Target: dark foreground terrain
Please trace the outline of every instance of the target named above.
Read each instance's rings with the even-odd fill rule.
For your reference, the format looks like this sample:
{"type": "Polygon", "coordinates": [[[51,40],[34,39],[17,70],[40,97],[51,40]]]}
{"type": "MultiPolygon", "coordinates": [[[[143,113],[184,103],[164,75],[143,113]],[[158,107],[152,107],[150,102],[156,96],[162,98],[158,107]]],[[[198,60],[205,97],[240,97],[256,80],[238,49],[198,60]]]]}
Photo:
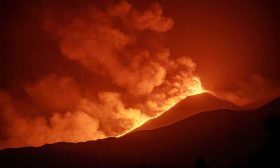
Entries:
{"type": "Polygon", "coordinates": [[[195,115],[201,112],[220,109],[239,110],[241,109],[236,105],[226,100],[222,99],[221,99],[210,93],[204,93],[196,95],[190,96],[180,102],[157,118],[152,119],[147,122],[140,127],[133,131],[135,132],[141,130],[150,130],[170,125],[187,118],[191,116],[195,115]]]}
{"type": "Polygon", "coordinates": [[[194,167],[231,168],[246,167],[279,168],[280,166],[280,98],[279,98],[254,111],[241,111],[219,110],[200,113],[184,120],[178,122],[169,126],[152,130],[140,131],[132,133],[120,138],[110,138],[103,140],[80,143],[60,143],[38,147],[29,147],[14,149],[7,149],[0,151],[0,167],[57,167],[76,167],[83,168],[87,167],[100,168],[106,167],[110,168],[141,167],[183,167],[190,168],[194,167]]]}

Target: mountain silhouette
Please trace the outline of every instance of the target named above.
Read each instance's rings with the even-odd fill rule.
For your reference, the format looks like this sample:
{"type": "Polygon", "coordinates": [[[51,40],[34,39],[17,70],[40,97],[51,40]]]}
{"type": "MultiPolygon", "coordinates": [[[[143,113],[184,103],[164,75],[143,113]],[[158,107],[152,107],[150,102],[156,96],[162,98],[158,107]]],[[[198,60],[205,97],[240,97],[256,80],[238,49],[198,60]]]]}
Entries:
{"type": "Polygon", "coordinates": [[[274,96],[269,96],[259,99],[256,100],[248,103],[242,106],[242,109],[247,109],[251,110],[249,109],[253,110],[257,109],[265,105],[278,97],[280,96],[278,96],[272,95],[274,96]]]}
{"type": "Polygon", "coordinates": [[[188,97],[177,104],[172,108],[168,111],[164,113],[160,116],[156,118],[150,120],[135,130],[133,131],[145,130],[149,130],[153,129],[170,125],[179,121],[187,118],[200,112],[214,110],[219,109],[223,109],[238,110],[239,108],[238,106],[226,100],[222,99],[219,98],[210,93],[203,93],[198,95],[190,96],[188,97]]]}
{"type": "Polygon", "coordinates": [[[129,167],[210,167],[218,168],[235,167],[264,167],[268,168],[276,166],[280,160],[279,155],[279,122],[280,99],[279,97],[266,105],[254,111],[243,111],[219,110],[204,112],[198,114],[168,126],[152,130],[144,130],[132,133],[119,138],[109,138],[102,140],[79,143],[59,143],[37,147],[29,147],[0,150],[0,167],[79,167],[93,167],[97,168],[112,167],[124,168],[129,167]]]}

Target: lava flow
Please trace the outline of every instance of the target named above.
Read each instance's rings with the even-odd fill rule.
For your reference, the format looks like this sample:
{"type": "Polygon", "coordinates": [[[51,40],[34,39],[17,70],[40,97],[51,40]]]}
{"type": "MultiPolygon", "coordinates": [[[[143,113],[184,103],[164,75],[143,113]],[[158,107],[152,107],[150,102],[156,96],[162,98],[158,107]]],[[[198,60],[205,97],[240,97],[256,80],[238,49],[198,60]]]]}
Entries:
{"type": "Polygon", "coordinates": [[[156,118],[160,116],[164,113],[170,109],[178,103],[186,98],[186,97],[195,95],[200,94],[205,92],[209,92],[209,91],[204,89],[199,78],[200,77],[193,77],[192,79],[192,83],[190,83],[187,87],[186,92],[180,95],[178,95],[168,99],[162,106],[162,111],[157,114],[156,115],[156,116],[151,117],[147,117],[135,118],[136,122],[135,122],[133,127],[121,134],[116,137],[119,137],[123,136],[131,132],[141,126],[148,121],[152,119],[156,118]]]}

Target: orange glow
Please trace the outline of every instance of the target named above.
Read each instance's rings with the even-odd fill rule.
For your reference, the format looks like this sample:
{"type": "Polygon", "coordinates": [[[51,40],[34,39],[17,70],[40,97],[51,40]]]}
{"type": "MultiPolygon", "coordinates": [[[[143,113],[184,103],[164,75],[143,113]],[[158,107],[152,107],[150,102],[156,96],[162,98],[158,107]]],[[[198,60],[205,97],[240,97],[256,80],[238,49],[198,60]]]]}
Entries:
{"type": "Polygon", "coordinates": [[[188,95],[188,96],[200,94],[204,92],[206,92],[206,91],[203,87],[199,78],[198,77],[194,77],[193,79],[193,83],[189,86],[190,90],[189,94],[188,95]]]}
{"type": "MultiPolygon", "coordinates": [[[[224,99],[245,108],[255,108],[280,95],[279,79],[274,77],[274,73],[278,75],[279,70],[276,59],[278,55],[274,52],[279,51],[275,41],[278,31],[269,31],[278,28],[273,22],[274,13],[268,13],[262,4],[246,3],[242,4],[256,7],[257,8],[238,7],[239,3],[194,3],[186,1],[180,1],[180,5],[171,1],[139,1],[125,0],[77,1],[69,3],[51,1],[30,5],[18,4],[16,10],[4,10],[5,16],[4,41],[6,50],[1,54],[0,109],[0,149],[4,148],[28,146],[37,146],[59,142],[80,142],[122,136],[140,130],[150,124],[150,120],[156,118],[156,126],[161,127],[163,122],[170,123],[169,114],[183,118],[198,113],[212,105],[211,101],[199,103],[201,93],[206,92],[212,94],[219,99],[224,99]],[[189,100],[193,96],[198,99],[196,104],[189,100]],[[233,7],[239,10],[226,10],[233,7]],[[196,111],[191,112],[192,108],[196,111]]],[[[218,103],[214,102],[213,106],[220,108],[218,103]]],[[[15,7],[13,2],[9,7],[15,7]]]]}
{"type": "Polygon", "coordinates": [[[178,95],[167,100],[161,107],[162,111],[155,116],[153,117],[151,117],[144,115],[138,118],[134,118],[134,124],[132,128],[117,136],[118,137],[124,136],[125,135],[136,129],[144,124],[148,121],[152,119],[156,118],[160,116],[164,113],[170,109],[178,103],[187,97],[199,94],[206,92],[211,92],[209,91],[204,89],[204,87],[203,87],[199,77],[196,77],[194,76],[191,81],[187,87],[186,92],[180,95],[178,95]]]}
{"type": "Polygon", "coordinates": [[[72,73],[73,69],[63,73],[51,73],[41,77],[36,80],[25,83],[21,87],[24,93],[24,98],[18,99],[9,93],[0,93],[0,108],[4,107],[4,121],[9,124],[5,134],[9,137],[1,144],[0,148],[26,146],[39,146],[47,143],[62,142],[78,142],[101,139],[109,137],[119,137],[128,133],[142,125],[149,120],[159,116],[187,97],[205,92],[199,77],[195,76],[196,65],[190,57],[182,55],[173,56],[171,50],[161,43],[161,35],[173,28],[174,22],[172,18],[164,15],[162,7],[158,4],[152,4],[146,9],[138,9],[126,1],[121,1],[108,7],[106,11],[93,6],[74,10],[65,10],[65,17],[56,17],[50,8],[50,14],[43,18],[43,26],[45,31],[58,40],[60,52],[64,59],[76,62],[78,66],[82,67],[85,77],[81,77],[79,73],[72,73]]]}

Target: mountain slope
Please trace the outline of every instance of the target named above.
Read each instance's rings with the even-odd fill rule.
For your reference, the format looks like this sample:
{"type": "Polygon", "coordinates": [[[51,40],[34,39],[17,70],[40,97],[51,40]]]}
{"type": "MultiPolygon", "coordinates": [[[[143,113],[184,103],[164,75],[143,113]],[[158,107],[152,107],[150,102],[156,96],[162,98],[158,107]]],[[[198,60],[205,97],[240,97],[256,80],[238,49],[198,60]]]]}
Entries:
{"type": "Polygon", "coordinates": [[[186,118],[196,114],[200,112],[213,110],[218,109],[227,109],[236,110],[240,109],[234,104],[226,100],[220,99],[213,95],[209,93],[203,93],[201,94],[188,97],[160,116],[156,118],[152,119],[134,131],[145,130],[149,130],[153,129],[170,125],[186,118]]]}
{"type": "MultiPolygon", "coordinates": [[[[263,124],[271,117],[279,114],[280,106],[280,99],[278,99],[255,111],[240,111],[220,110],[201,113],[166,127],[153,130],[147,130],[136,132],[120,138],[110,138],[103,140],[81,143],[59,143],[36,148],[32,148],[8,149],[0,151],[0,163],[2,167],[100,167],[182,167],[194,167],[196,159],[202,156],[210,166],[215,168],[228,167],[233,164],[239,164],[240,167],[249,167],[250,163],[256,160],[258,161],[256,165],[263,165],[258,163],[267,163],[260,159],[255,158],[263,158],[261,149],[270,149],[265,151],[270,151],[277,148],[272,147],[265,148],[270,141],[266,129],[263,124]],[[256,155],[259,151],[260,155],[256,155]]],[[[279,125],[279,120],[270,125],[274,128],[279,125]]],[[[274,135],[278,135],[280,129],[274,129],[274,135]]],[[[278,154],[276,149],[275,159],[278,160],[278,154]]],[[[271,159],[270,154],[264,154],[271,159]]],[[[264,164],[264,167],[271,167],[264,164]]],[[[278,145],[278,141],[273,141],[278,145]]]]}
{"type": "Polygon", "coordinates": [[[250,109],[252,110],[257,109],[265,105],[278,97],[280,96],[278,95],[279,96],[272,95],[274,96],[270,96],[262,98],[252,102],[246,104],[241,107],[244,109],[250,109]]]}

